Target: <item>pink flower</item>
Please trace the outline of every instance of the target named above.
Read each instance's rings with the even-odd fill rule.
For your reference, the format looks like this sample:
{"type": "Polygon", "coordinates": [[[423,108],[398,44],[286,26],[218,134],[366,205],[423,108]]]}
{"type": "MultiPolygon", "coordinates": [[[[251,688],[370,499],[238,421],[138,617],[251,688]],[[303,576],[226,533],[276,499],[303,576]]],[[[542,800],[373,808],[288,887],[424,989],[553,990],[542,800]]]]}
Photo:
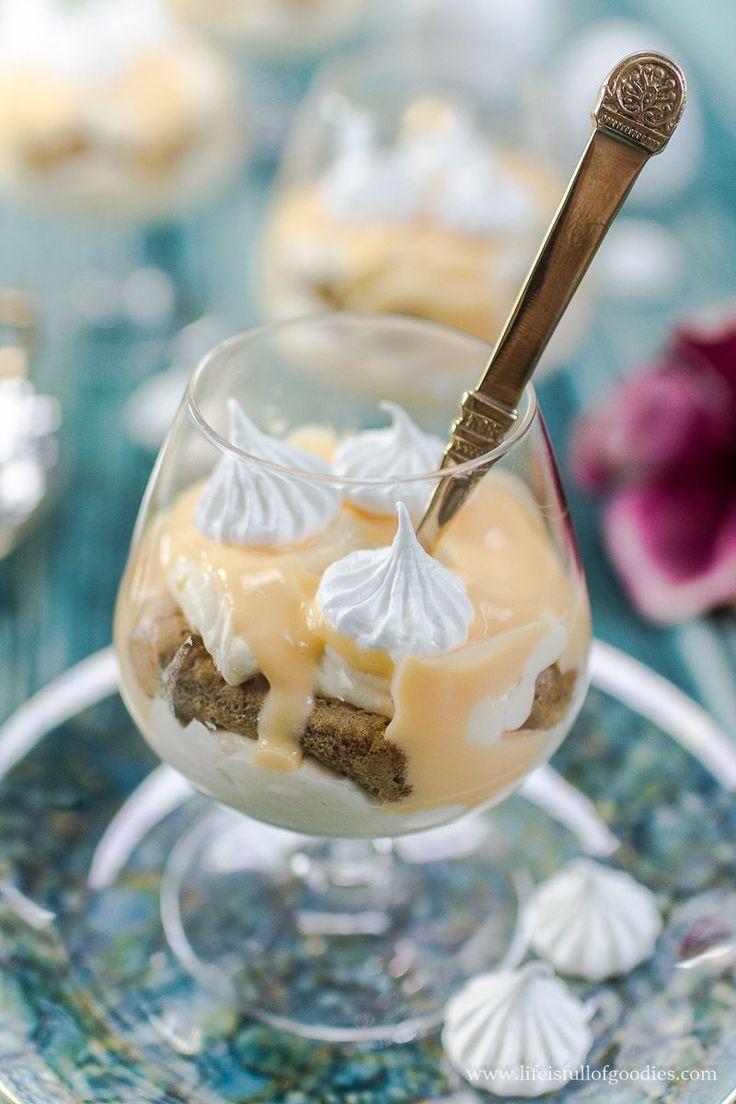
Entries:
{"type": "Polygon", "coordinates": [[[736,318],[733,314],[715,327],[687,326],[678,331],[657,361],[642,372],[624,381],[599,409],[580,421],[572,438],[571,461],[574,477],[585,490],[608,494],[602,527],[609,554],[634,604],[646,617],[659,622],[677,622],[719,606],[736,603],[736,318]]]}

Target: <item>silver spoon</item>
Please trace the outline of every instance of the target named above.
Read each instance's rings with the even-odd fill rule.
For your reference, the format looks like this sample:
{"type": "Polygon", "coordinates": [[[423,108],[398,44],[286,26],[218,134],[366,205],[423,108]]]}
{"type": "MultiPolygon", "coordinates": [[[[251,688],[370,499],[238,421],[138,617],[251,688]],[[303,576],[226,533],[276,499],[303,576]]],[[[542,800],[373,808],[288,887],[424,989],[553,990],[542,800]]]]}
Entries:
{"type": "MultiPolygon", "coordinates": [[[[477,389],[464,394],[461,417],[453,425],[451,439],[444,452],[443,469],[478,459],[501,443],[516,419],[521,395],[590,263],[647,160],[664,149],[682,116],[686,100],[686,80],[680,68],[665,55],[644,52],[627,56],[612,70],[602,87],[593,110],[593,132],[503,330],[477,389]]],[[[463,475],[444,479],[438,485],[417,531],[422,544],[431,551],[442,529],[451,521],[479,479],[490,469],[490,461],[463,475]]]]}

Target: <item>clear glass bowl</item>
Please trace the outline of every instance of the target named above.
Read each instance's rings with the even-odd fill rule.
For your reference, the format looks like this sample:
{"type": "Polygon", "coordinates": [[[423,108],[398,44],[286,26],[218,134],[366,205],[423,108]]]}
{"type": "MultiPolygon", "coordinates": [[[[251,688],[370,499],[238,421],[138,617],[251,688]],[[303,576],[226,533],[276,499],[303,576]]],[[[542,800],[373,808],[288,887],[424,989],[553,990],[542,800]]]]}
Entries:
{"type": "MultiPolygon", "coordinates": [[[[433,470],[366,479],[287,467],[249,454],[229,440],[228,405],[233,398],[259,428],[329,460],[336,443],[387,420],[356,383],[356,371],[385,381],[384,399],[405,398],[407,380],[430,379],[447,367],[472,385],[487,356],[482,342],[425,322],[370,315],[333,315],[264,328],[224,343],[199,365],[160,456],[143,503],[117,609],[116,636],[125,702],[152,749],[214,800],[257,820],[314,838],[307,863],[294,874],[310,902],[308,912],[330,920],[295,925],[304,935],[364,935],[365,913],[382,916],[381,937],[408,938],[414,909],[431,887],[414,887],[410,912],[397,912],[387,839],[448,823],[503,799],[551,755],[570,729],[586,691],[590,629],[586,589],[557,469],[532,389],[526,392],[516,425],[501,446],[480,460],[441,473],[433,470]],[[471,604],[466,640],[425,655],[424,644],[403,645],[400,654],[367,646],[320,611],[317,591],[326,569],[352,551],[385,549],[397,527],[392,498],[412,503],[415,518],[442,477],[465,478],[483,472],[470,497],[432,551],[433,564],[413,542],[412,565],[391,568],[417,572],[420,584],[403,612],[383,603],[380,616],[439,632],[455,617],[456,589],[447,606],[447,574],[462,582],[471,604]],[[248,494],[271,496],[294,511],[330,500],[332,513],[317,534],[287,547],[248,547],[205,536],[198,506],[211,479],[231,488],[242,477],[248,494]],[[311,370],[327,361],[345,366],[341,377],[311,370]],[[355,506],[377,498],[388,506],[355,506]]],[[[330,1029],[386,1031],[413,1017],[390,1003],[353,1014],[346,997],[330,1029]]],[[[437,462],[453,411],[450,404],[432,414],[409,407],[424,431],[438,433],[437,462]]],[[[247,1007],[260,1006],[251,984],[247,1007]]],[[[430,1020],[438,998],[421,1012],[430,1020]]],[[[278,1022],[296,1026],[287,1011],[278,1022]]],[[[388,449],[386,466],[399,463],[388,449]]]]}

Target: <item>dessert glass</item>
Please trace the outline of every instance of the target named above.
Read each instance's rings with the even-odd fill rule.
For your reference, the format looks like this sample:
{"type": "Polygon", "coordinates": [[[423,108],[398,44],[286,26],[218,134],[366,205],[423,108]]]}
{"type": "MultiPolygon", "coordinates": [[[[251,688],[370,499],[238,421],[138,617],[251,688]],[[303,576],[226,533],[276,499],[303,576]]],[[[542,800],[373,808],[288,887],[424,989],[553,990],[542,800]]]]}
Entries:
{"type": "Polygon", "coordinates": [[[238,79],[220,55],[168,17],[161,0],[135,0],[119,8],[96,1],[67,6],[57,0],[29,0],[26,5],[6,5],[0,12],[0,183],[5,194],[18,202],[75,215],[154,220],[193,205],[233,175],[243,149],[238,79]]]}
{"type": "MultiPolygon", "coordinates": [[[[540,77],[463,39],[451,48],[430,36],[398,40],[387,49],[373,46],[322,67],[298,114],[283,153],[276,191],[265,233],[256,285],[269,319],[281,319],[319,310],[367,310],[403,314],[448,324],[492,343],[509,313],[542,236],[563,194],[564,176],[555,141],[555,125],[540,77]]],[[[587,311],[578,298],[544,358],[547,366],[558,364],[577,340],[587,311]]]]}
{"type": "Polygon", "coordinates": [[[349,36],[366,16],[370,6],[368,0],[260,0],[222,0],[216,4],[203,0],[168,0],[174,12],[191,20],[205,32],[230,45],[237,45],[255,56],[286,59],[290,57],[312,56],[338,44],[349,36]]]}
{"type": "Polygon", "coordinates": [[[136,0],[118,5],[96,0],[71,5],[58,0],[26,0],[0,5],[0,227],[6,243],[2,280],[39,294],[66,323],[71,309],[88,322],[129,321],[147,331],[162,322],[176,294],[182,319],[196,312],[203,292],[201,275],[190,270],[205,265],[190,244],[201,236],[197,210],[236,178],[248,144],[238,72],[220,52],[180,25],[166,11],[162,0],[136,0]]]}
{"type": "MultiPolygon", "coordinates": [[[[484,343],[435,324],[389,316],[345,314],[295,320],[236,337],[213,351],[196,370],[146,491],[119,597],[115,633],[126,705],[153,750],[208,796],[242,816],[215,811],[179,840],[162,875],[162,916],[171,947],[198,982],[258,1017],[314,1038],[367,1040],[408,1038],[438,1023],[444,1001],[470,972],[493,965],[505,951],[518,901],[507,871],[462,862],[485,822],[476,815],[513,791],[566,737],[586,692],[590,632],[587,596],[566,504],[546,432],[531,388],[525,393],[518,421],[504,443],[480,461],[451,470],[453,479],[494,461],[427,561],[404,514],[392,550],[391,585],[408,570],[408,591],[379,585],[373,618],[401,636],[411,626],[422,640],[398,653],[367,647],[348,625],[361,605],[360,585],[347,587],[339,632],[332,622],[324,574],[357,550],[382,561],[397,532],[395,498],[411,504],[415,523],[440,476],[434,469],[403,476],[401,444],[386,451],[386,476],[364,480],[325,470],[336,444],[387,419],[356,385],[357,372],[395,381],[395,395],[406,395],[405,378],[421,378],[429,392],[447,368],[472,383],[488,356],[484,343]],[[245,502],[226,499],[242,476],[261,524],[275,502],[280,525],[328,508],[328,517],[308,539],[274,547],[259,529],[251,541],[203,534],[202,503],[237,529],[245,502]],[[232,428],[232,399],[271,443],[266,459],[247,454],[232,428]],[[436,638],[467,609],[467,640],[431,650],[423,639],[428,628],[436,638]],[[285,440],[302,448],[315,462],[288,470],[273,457],[285,440]],[[449,896],[438,896],[436,860],[442,854],[452,869],[449,896]],[[346,366],[328,385],[312,367],[327,360],[346,366]]],[[[416,420],[437,435],[437,459],[454,409],[449,402],[416,420]]],[[[382,446],[369,437],[371,463],[382,446]]]]}

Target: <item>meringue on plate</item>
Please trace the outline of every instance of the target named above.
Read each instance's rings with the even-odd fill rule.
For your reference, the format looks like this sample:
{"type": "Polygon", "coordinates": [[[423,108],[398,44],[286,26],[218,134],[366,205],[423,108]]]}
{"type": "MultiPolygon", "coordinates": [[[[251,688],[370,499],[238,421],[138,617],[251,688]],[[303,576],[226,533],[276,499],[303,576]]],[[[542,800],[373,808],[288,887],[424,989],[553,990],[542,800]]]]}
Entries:
{"type": "Polygon", "coordinates": [[[533,962],[517,970],[505,970],[475,976],[448,1002],[442,1041],[449,1060],[461,1075],[467,1077],[471,1071],[488,1071],[488,1079],[473,1079],[473,1085],[501,1097],[534,1097],[560,1089],[580,1066],[592,1046],[593,1039],[585,1007],[545,964],[533,962]]]}
{"type": "Polygon", "coordinates": [[[118,610],[116,632],[130,708],[157,752],[218,800],[280,826],[318,835],[373,836],[394,835],[447,822],[468,809],[499,800],[561,741],[584,693],[588,626],[584,592],[558,559],[534,500],[514,476],[497,470],[485,477],[430,556],[417,540],[401,477],[436,468],[440,443],[392,405],[392,427],[336,439],[313,425],[280,440],[259,429],[230,399],[228,446],[207,480],[187,486],[149,525],[130,570],[138,581],[118,610]]]}

